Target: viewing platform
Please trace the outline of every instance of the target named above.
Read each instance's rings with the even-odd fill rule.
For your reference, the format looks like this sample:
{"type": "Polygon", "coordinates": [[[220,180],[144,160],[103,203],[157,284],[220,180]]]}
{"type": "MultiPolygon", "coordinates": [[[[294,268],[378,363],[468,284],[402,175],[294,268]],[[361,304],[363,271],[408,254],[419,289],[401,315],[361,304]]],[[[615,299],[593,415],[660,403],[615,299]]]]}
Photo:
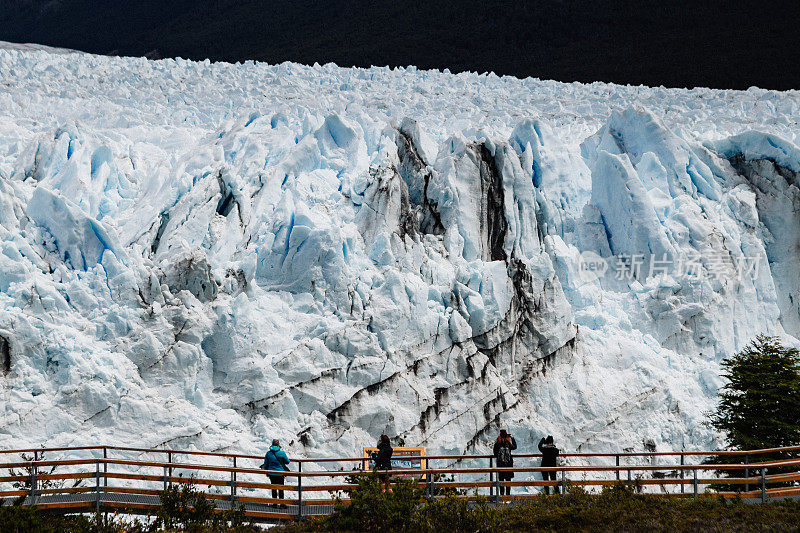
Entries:
{"type": "MultiPolygon", "coordinates": [[[[292,458],[292,472],[270,472],[259,468],[264,456],[164,449],[151,449],[109,446],[0,450],[0,504],[8,505],[21,498],[23,505],[36,505],[38,509],[61,514],[80,512],[115,512],[123,514],[152,514],[161,506],[160,492],[175,484],[191,483],[221,510],[243,507],[248,520],[274,522],[330,514],[337,503],[348,504],[348,491],[354,487],[352,476],[369,473],[365,457],[292,458]],[[287,485],[273,485],[268,480],[269,474],[284,474],[287,485]],[[286,491],[288,498],[281,499],[269,497],[272,489],[286,491]]],[[[402,460],[421,459],[421,468],[390,470],[390,476],[415,480],[430,498],[440,497],[441,489],[459,489],[458,497],[495,503],[512,501],[516,502],[541,497],[538,488],[580,486],[589,491],[623,482],[635,486],[637,491],[656,496],[702,497],[722,495],[759,503],[775,499],[800,497],[800,445],[782,448],[742,451],[636,452],[602,453],[564,453],[559,456],[560,466],[548,468],[538,466],[540,454],[514,454],[514,468],[497,468],[491,455],[443,455],[403,456],[402,460]],[[767,453],[786,455],[786,459],[765,462],[754,460],[767,453]],[[739,491],[706,491],[711,484],[741,487],[739,491]],[[498,482],[497,473],[510,471],[516,474],[515,481],[498,482]],[[703,460],[713,456],[730,458],[723,464],[700,464],[703,460]],[[556,471],[557,481],[542,481],[542,471],[556,471]],[[518,494],[499,496],[500,486],[512,487],[518,494]],[[736,477],[719,477],[721,471],[733,471],[736,477]]]]}

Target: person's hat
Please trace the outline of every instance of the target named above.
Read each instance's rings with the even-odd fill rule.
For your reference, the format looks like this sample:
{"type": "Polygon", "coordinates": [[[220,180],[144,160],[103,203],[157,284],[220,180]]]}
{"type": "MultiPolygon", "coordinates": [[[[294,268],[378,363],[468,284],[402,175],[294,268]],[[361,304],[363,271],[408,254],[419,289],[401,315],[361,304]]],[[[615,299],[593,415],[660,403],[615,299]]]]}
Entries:
{"type": "Polygon", "coordinates": [[[279,440],[277,439],[273,439],[272,444],[272,446],[280,446],[279,440]]]}
{"type": "Polygon", "coordinates": [[[500,436],[503,437],[509,436],[506,430],[505,429],[501,429],[500,432],[500,436]]]}

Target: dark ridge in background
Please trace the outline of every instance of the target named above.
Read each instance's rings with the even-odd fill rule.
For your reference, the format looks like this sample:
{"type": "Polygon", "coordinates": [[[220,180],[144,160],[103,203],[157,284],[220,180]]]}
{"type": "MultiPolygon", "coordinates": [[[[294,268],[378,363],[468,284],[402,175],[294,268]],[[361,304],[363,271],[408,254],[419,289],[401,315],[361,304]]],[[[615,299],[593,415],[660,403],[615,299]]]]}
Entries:
{"type": "Polygon", "coordinates": [[[413,2],[362,1],[152,0],[0,0],[0,40],[38,43],[102,54],[220,60],[233,62],[251,59],[276,63],[292,61],[308,64],[334,62],[342,66],[388,65],[484,72],[565,81],[602,81],[655,86],[686,87],[800,89],[800,2],[608,0],[486,1],[473,0],[413,2]]]}

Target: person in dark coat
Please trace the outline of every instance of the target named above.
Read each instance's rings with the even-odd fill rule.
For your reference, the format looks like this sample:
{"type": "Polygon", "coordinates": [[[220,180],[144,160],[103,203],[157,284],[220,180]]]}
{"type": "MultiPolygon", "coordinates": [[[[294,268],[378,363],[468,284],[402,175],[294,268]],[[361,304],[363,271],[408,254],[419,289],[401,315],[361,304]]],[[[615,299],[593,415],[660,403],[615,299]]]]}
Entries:
{"type": "MultiPolygon", "coordinates": [[[[509,434],[506,430],[501,430],[499,435],[494,444],[493,449],[493,454],[496,459],[497,467],[513,467],[513,457],[511,452],[517,448],[516,442],[513,436],[509,434]]],[[[498,480],[502,482],[512,480],[514,476],[514,472],[498,472],[498,480]]],[[[510,495],[511,487],[507,486],[499,486],[499,495],[510,495]]]]}
{"type": "MultiPolygon", "coordinates": [[[[278,472],[283,471],[288,471],[288,465],[290,461],[286,453],[282,450],[278,439],[274,439],[270,448],[265,456],[264,462],[260,468],[270,471],[278,472]]],[[[276,485],[284,485],[284,481],[285,475],[277,474],[268,474],[271,484],[276,485]]],[[[272,489],[272,497],[276,499],[284,499],[284,490],[272,489]]]]}
{"type": "Polygon", "coordinates": [[[378,450],[374,457],[375,471],[381,470],[388,471],[379,475],[379,476],[384,486],[381,492],[386,492],[387,488],[391,492],[393,492],[389,484],[388,470],[391,470],[391,459],[393,452],[388,435],[382,433],[377,445],[378,450]]]}
{"type": "MultiPolygon", "coordinates": [[[[554,444],[553,436],[551,435],[541,439],[538,445],[538,448],[542,455],[541,464],[542,467],[557,467],[557,458],[559,454],[559,449],[554,444]]],[[[557,481],[557,471],[544,471],[542,475],[544,481],[557,481]]],[[[547,494],[550,494],[550,486],[545,486],[543,491],[547,494]]],[[[553,489],[557,495],[560,491],[558,485],[553,489]]]]}

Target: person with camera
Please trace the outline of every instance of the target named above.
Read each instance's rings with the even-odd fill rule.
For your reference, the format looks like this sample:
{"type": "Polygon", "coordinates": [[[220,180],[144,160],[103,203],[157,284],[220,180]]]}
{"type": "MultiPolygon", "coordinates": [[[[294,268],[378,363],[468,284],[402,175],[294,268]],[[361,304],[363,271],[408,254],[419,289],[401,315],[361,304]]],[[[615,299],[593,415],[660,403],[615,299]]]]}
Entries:
{"type": "MultiPolygon", "coordinates": [[[[503,429],[495,442],[493,448],[493,454],[496,460],[496,466],[502,468],[513,467],[513,457],[511,452],[517,448],[516,442],[513,436],[503,429]]],[[[514,476],[514,472],[498,472],[498,480],[502,482],[512,480],[514,476]]],[[[511,494],[511,486],[499,486],[499,496],[511,494]]]]}
{"type": "MultiPolygon", "coordinates": [[[[557,467],[557,458],[559,454],[559,449],[554,444],[554,439],[552,435],[550,435],[541,439],[538,446],[539,451],[542,453],[541,466],[544,467],[557,467]]],[[[543,471],[542,476],[544,481],[556,481],[557,477],[557,471],[543,471]]],[[[545,494],[550,494],[550,486],[545,486],[544,489],[545,494]]],[[[559,494],[560,490],[558,486],[554,486],[554,494],[559,494]]]]}

